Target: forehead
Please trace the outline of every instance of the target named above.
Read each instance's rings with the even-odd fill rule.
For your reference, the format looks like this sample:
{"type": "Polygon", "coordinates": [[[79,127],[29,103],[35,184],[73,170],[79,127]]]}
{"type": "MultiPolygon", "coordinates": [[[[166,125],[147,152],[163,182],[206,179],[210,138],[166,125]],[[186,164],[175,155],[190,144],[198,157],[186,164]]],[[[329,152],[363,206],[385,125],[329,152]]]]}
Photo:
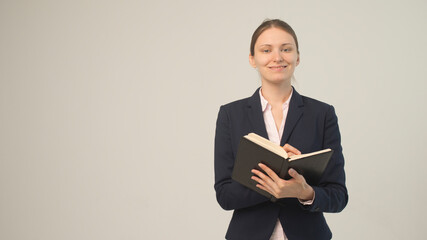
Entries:
{"type": "Polygon", "coordinates": [[[293,44],[295,45],[295,41],[291,34],[279,28],[277,28],[273,27],[266,30],[262,33],[261,34],[258,38],[255,45],[280,45],[288,43],[293,44]]]}

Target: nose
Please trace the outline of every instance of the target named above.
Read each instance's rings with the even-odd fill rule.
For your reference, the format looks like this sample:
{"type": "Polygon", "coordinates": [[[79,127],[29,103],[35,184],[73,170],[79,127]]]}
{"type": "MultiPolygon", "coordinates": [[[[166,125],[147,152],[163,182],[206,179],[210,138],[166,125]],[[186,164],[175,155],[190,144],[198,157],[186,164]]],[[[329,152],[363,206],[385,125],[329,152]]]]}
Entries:
{"type": "Polygon", "coordinates": [[[274,61],[279,62],[283,61],[283,58],[281,54],[280,50],[276,51],[273,52],[275,53],[273,57],[274,57],[274,61]]]}

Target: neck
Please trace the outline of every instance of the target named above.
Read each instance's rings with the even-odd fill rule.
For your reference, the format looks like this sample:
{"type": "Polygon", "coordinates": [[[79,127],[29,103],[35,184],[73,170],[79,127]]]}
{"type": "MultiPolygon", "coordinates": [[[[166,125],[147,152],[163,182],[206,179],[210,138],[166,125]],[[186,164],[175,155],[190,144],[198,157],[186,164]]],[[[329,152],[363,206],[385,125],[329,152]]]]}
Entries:
{"type": "Polygon", "coordinates": [[[264,98],[271,104],[281,104],[285,102],[289,97],[292,91],[292,86],[290,83],[277,85],[273,84],[266,83],[266,81],[262,81],[262,87],[261,91],[264,98]]]}

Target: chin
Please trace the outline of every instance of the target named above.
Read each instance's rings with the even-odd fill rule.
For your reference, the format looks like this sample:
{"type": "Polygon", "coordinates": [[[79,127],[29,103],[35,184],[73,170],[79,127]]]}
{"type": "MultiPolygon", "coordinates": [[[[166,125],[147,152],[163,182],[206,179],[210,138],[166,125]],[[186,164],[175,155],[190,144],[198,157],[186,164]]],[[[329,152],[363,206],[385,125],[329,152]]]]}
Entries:
{"type": "Polygon", "coordinates": [[[290,85],[291,81],[291,78],[287,79],[281,78],[277,78],[275,79],[268,79],[268,80],[266,79],[265,81],[271,84],[278,85],[289,83],[290,85]]]}

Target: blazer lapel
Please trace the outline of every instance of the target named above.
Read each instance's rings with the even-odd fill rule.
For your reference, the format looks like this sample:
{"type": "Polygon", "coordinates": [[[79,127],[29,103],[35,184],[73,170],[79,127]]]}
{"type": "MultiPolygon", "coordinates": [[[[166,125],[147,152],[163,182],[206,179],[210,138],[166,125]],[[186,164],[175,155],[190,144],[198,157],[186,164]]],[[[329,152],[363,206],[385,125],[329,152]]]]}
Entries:
{"type": "Polygon", "coordinates": [[[253,128],[253,132],[269,140],[265,125],[263,117],[263,115],[260,98],[259,93],[259,89],[261,88],[258,88],[252,96],[248,100],[247,110],[248,116],[249,119],[253,128]]]}
{"type": "Polygon", "coordinates": [[[284,144],[288,142],[288,140],[292,133],[297,123],[303,114],[304,108],[304,106],[301,95],[294,89],[293,88],[293,92],[285,124],[285,126],[281,140],[281,146],[286,145],[284,144]]]}

